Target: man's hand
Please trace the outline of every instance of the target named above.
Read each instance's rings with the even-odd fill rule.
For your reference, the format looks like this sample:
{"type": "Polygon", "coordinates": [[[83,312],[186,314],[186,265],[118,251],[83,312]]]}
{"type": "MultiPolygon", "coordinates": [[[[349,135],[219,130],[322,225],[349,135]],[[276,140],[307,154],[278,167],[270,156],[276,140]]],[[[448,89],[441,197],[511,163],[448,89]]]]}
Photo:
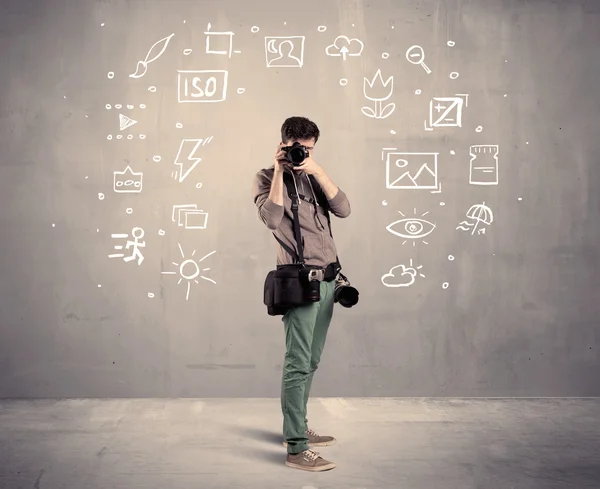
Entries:
{"type": "Polygon", "coordinates": [[[279,173],[283,173],[285,168],[289,168],[292,166],[289,162],[285,157],[285,152],[280,149],[285,146],[284,143],[280,143],[276,151],[274,158],[274,164],[275,172],[279,173]]]}
{"type": "Polygon", "coordinates": [[[296,171],[304,171],[306,174],[315,176],[322,175],[323,171],[322,167],[315,162],[310,156],[303,161],[301,165],[291,167],[296,171]]]}

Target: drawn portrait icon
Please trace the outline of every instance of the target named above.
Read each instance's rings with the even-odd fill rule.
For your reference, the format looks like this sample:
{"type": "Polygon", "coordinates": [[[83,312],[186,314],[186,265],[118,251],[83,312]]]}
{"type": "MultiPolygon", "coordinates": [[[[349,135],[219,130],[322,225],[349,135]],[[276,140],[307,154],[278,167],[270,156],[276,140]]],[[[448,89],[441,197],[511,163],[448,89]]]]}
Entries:
{"type": "Polygon", "coordinates": [[[304,44],[305,36],[288,36],[284,37],[265,37],[266,66],[269,68],[274,67],[280,68],[287,67],[299,68],[303,66],[304,48],[304,44]]]}

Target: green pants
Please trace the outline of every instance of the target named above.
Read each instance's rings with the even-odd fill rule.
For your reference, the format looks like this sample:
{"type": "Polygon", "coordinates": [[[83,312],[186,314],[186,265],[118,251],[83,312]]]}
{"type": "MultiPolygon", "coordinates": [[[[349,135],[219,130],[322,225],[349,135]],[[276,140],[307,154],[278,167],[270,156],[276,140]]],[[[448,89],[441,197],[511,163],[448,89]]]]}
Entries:
{"type": "Polygon", "coordinates": [[[324,281],[320,283],[320,301],[297,307],[286,312],[282,319],[285,327],[286,352],[284,361],[281,394],[281,404],[283,415],[283,435],[288,444],[287,451],[292,454],[301,452],[309,448],[307,444],[308,440],[305,433],[307,429],[307,403],[314,373],[319,365],[334,307],[334,289],[335,281],[328,282],[324,281]]]}

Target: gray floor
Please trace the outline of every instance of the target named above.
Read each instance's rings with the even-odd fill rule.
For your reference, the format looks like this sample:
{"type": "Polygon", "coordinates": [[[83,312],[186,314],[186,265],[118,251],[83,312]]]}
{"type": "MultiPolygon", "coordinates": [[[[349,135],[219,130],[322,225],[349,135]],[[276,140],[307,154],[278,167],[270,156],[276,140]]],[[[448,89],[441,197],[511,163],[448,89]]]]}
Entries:
{"type": "Polygon", "coordinates": [[[332,471],[314,474],[286,467],[280,431],[281,417],[279,399],[0,400],[0,488],[5,489],[109,489],[250,488],[341,489],[382,488],[413,489],[509,489],[600,488],[600,399],[545,399],[317,398],[309,401],[309,425],[318,432],[335,435],[339,442],[333,446],[316,450],[339,465],[332,471]]]}

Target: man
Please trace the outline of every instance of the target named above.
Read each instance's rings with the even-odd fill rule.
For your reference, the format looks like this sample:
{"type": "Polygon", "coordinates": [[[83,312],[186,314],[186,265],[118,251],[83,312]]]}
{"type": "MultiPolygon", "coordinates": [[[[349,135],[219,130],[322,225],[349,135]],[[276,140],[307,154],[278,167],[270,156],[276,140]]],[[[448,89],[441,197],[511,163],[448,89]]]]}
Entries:
{"type": "MultiPolygon", "coordinates": [[[[253,197],[261,220],[285,246],[277,245],[277,264],[294,264],[294,258],[286,249],[297,251],[293,228],[293,217],[291,203],[284,180],[284,174],[293,179],[295,189],[299,196],[298,214],[304,246],[303,251],[306,264],[325,267],[336,262],[337,252],[323,205],[327,205],[329,212],[338,217],[345,218],[350,214],[350,205],[345,193],[335,185],[320,165],[313,159],[314,149],[321,133],[315,123],[304,117],[290,117],[281,126],[281,142],[276,152],[273,166],[258,171],[253,181],[253,197]],[[286,159],[281,147],[292,145],[296,141],[307,148],[309,155],[299,166],[293,166],[286,159]]],[[[283,317],[285,332],[286,350],[283,372],[281,397],[284,443],[287,449],[286,465],[303,470],[320,471],[333,469],[335,464],[324,459],[308,447],[327,446],[336,442],[332,436],[320,436],[308,428],[306,414],[307,403],[314,373],[319,364],[333,312],[335,281],[330,279],[320,282],[320,301],[289,309],[283,317]]]]}

